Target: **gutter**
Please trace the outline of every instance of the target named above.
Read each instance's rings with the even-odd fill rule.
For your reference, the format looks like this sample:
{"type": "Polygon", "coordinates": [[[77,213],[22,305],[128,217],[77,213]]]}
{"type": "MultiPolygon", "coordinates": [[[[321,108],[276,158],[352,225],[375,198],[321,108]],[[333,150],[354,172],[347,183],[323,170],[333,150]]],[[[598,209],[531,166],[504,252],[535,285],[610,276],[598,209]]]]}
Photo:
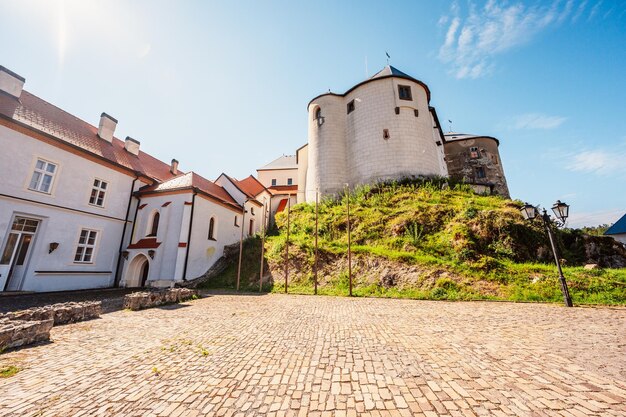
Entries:
{"type": "MultiPolygon", "coordinates": [[[[120,267],[122,252],[126,231],[132,200],[134,192],[135,183],[139,179],[139,175],[136,173],[131,185],[125,218],[123,230],[121,237],[118,251],[118,255],[116,265],[114,282],[112,287],[118,287],[119,283],[120,267]]],[[[134,221],[133,223],[133,230],[134,228],[134,221]]],[[[136,212],[135,217],[136,219],[136,212]]]]}
{"type": "Polygon", "coordinates": [[[192,228],[193,224],[193,220],[195,204],[195,198],[198,192],[198,191],[194,186],[193,191],[191,209],[187,241],[185,259],[183,274],[183,281],[188,280],[186,279],[188,264],[189,254],[192,228]]]}

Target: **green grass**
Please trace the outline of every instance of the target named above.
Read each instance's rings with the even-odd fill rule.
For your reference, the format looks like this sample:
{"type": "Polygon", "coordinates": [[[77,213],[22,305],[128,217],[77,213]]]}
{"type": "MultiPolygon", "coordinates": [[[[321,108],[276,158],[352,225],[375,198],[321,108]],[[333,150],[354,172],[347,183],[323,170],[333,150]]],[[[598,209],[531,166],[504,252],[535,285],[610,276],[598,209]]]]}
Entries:
{"type": "MultiPolygon", "coordinates": [[[[431,182],[395,183],[360,188],[350,195],[353,266],[357,266],[353,275],[353,295],[398,298],[453,300],[499,300],[561,303],[562,299],[556,271],[545,232],[539,222],[532,223],[524,220],[519,213],[520,202],[493,196],[476,195],[467,186],[442,187],[442,182],[437,179],[431,182]],[[387,284],[366,266],[368,262],[384,262],[388,269],[396,270],[401,275],[411,268],[415,279],[407,284],[387,284]]],[[[586,270],[579,265],[584,261],[586,237],[576,230],[557,231],[557,240],[566,263],[564,271],[574,302],[578,304],[597,304],[626,305],[626,269],[605,268],[586,270]]],[[[339,200],[326,199],[319,204],[319,265],[323,272],[317,294],[342,296],[348,294],[346,196],[339,200]]],[[[297,204],[290,211],[289,293],[313,294],[315,207],[310,204],[297,204]]],[[[273,273],[273,285],[265,284],[264,291],[284,292],[284,269],[286,234],[286,212],[276,215],[277,230],[266,240],[264,269],[273,273]]],[[[258,291],[258,279],[260,264],[260,241],[258,237],[245,241],[240,288],[244,291],[258,291]]],[[[205,284],[204,288],[235,288],[237,265],[236,259],[225,272],[215,279],[205,284]]],[[[592,237],[602,253],[609,254],[614,250],[610,238],[592,237]]]]}
{"type": "Polygon", "coordinates": [[[15,366],[10,365],[0,368],[0,378],[8,378],[13,376],[19,372],[20,370],[21,369],[15,366]]]}

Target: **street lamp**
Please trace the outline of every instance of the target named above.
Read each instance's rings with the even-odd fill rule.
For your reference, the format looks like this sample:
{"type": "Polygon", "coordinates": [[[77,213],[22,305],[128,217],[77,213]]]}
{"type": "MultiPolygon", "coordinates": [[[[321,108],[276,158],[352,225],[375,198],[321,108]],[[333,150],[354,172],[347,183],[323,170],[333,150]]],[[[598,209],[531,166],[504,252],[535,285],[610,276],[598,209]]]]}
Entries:
{"type": "Polygon", "coordinates": [[[531,221],[535,219],[539,213],[546,231],[548,235],[555,261],[558,270],[560,283],[565,305],[568,307],[572,307],[573,305],[566,281],[563,273],[552,230],[551,225],[554,224],[558,227],[564,225],[569,213],[569,205],[557,200],[552,209],[558,221],[551,219],[545,208],[541,209],[541,214],[538,209],[538,208],[527,203],[522,206],[520,210],[524,219],[531,221]]]}

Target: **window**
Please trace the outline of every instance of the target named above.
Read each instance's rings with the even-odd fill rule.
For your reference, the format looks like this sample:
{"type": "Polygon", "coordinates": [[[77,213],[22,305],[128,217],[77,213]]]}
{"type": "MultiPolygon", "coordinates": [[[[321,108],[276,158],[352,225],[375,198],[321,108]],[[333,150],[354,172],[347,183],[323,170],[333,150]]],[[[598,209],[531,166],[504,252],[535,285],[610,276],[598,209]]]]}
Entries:
{"type": "Polygon", "coordinates": [[[97,231],[92,230],[82,229],[81,232],[76,252],[74,260],[75,263],[92,263],[94,251],[96,245],[97,231]]]}
{"type": "Polygon", "coordinates": [[[104,199],[107,187],[107,182],[101,180],[95,179],[93,185],[89,201],[89,204],[101,207],[103,207],[104,203],[104,199]]]}
{"type": "Polygon", "coordinates": [[[277,180],[276,179],[272,179],[271,181],[271,185],[274,186],[278,185],[277,184],[277,180]]]}
{"type": "Polygon", "coordinates": [[[319,127],[320,126],[324,123],[324,117],[322,116],[321,109],[322,108],[318,107],[315,112],[314,120],[316,120],[319,127]]]}
{"type": "Polygon", "coordinates": [[[293,184],[293,180],[292,178],[288,178],[287,183],[287,185],[291,185],[293,184]]]}
{"type": "Polygon", "coordinates": [[[478,147],[470,147],[470,157],[474,159],[479,157],[479,154],[478,147]]]}
{"type": "Polygon", "coordinates": [[[215,237],[215,219],[216,218],[212,217],[209,222],[209,226],[208,237],[209,240],[216,240],[215,237]]]}
{"type": "Polygon", "coordinates": [[[400,99],[403,100],[412,101],[412,97],[411,88],[410,86],[402,85],[398,85],[398,94],[400,99]]]}
{"type": "Polygon", "coordinates": [[[251,215],[255,215],[254,207],[250,207],[251,215]]]}
{"type": "Polygon", "coordinates": [[[248,233],[250,236],[254,234],[254,219],[250,219],[249,224],[249,233],[248,233]]]}
{"type": "Polygon", "coordinates": [[[45,193],[50,193],[57,166],[55,164],[39,159],[38,159],[36,163],[32,178],[29,185],[29,189],[32,190],[45,193]]]}
{"type": "Polygon", "coordinates": [[[484,167],[477,167],[476,170],[476,177],[480,179],[482,179],[486,177],[486,173],[484,167]]]}
{"type": "Polygon", "coordinates": [[[157,235],[159,225],[160,217],[160,216],[159,212],[155,212],[153,216],[150,231],[151,232],[147,235],[151,237],[156,237],[157,235]]]}
{"type": "Polygon", "coordinates": [[[234,226],[239,227],[238,216],[235,216],[234,219],[234,226]]]}
{"type": "Polygon", "coordinates": [[[347,114],[349,114],[355,110],[355,104],[354,99],[347,104],[347,114]]]}
{"type": "Polygon", "coordinates": [[[383,129],[383,139],[388,140],[390,137],[389,129],[383,129]]]}

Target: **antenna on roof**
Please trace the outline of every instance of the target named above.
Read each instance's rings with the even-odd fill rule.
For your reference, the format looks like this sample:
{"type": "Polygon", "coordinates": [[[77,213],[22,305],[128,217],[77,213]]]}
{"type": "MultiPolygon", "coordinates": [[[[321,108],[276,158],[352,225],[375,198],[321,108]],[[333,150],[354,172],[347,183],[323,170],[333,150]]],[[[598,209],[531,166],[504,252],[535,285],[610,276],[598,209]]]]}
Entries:
{"type": "Polygon", "coordinates": [[[449,125],[449,132],[452,132],[452,121],[448,119],[449,125]]]}
{"type": "Polygon", "coordinates": [[[391,57],[387,51],[385,52],[387,59],[387,64],[389,67],[389,61],[391,57]]]}

